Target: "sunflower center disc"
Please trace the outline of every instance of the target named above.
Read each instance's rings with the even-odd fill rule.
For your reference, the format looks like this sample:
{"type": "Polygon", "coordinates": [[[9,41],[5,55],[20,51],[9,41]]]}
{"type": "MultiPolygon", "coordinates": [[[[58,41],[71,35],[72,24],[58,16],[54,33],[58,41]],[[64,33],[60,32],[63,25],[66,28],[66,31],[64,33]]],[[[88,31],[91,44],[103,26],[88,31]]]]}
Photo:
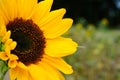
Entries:
{"type": "Polygon", "coordinates": [[[14,21],[10,21],[7,25],[7,30],[11,30],[11,38],[15,41],[17,41],[17,45],[16,48],[10,53],[17,55],[19,57],[19,61],[20,61],[27,65],[33,63],[35,63],[42,58],[42,56],[44,53],[45,43],[45,39],[43,35],[43,33],[36,24],[34,24],[32,20],[31,20],[15,19],[14,21]]]}

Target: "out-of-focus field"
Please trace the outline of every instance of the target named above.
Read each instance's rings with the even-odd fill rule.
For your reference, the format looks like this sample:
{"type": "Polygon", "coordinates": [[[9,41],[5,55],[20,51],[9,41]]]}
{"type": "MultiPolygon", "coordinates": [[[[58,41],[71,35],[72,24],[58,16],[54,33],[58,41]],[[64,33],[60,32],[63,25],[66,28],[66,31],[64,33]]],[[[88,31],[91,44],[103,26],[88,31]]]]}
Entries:
{"type": "Polygon", "coordinates": [[[95,28],[95,26],[91,24],[84,24],[79,23],[73,26],[65,35],[67,37],[73,37],[71,38],[79,44],[79,45],[78,49],[76,53],[65,58],[67,62],[73,66],[74,72],[73,74],[69,75],[65,75],[66,79],[67,80],[120,80],[120,31],[118,30],[109,30],[108,27],[109,29],[108,23],[106,19],[103,19],[98,25],[97,24],[98,28],[95,28]],[[85,28],[82,27],[85,26],[85,28]]]}

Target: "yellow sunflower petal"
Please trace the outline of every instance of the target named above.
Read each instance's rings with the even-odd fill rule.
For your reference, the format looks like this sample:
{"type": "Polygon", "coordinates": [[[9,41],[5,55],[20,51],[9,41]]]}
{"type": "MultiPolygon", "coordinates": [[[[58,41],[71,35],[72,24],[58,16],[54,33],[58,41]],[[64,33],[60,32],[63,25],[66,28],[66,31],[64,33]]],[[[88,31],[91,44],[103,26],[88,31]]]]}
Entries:
{"type": "Polygon", "coordinates": [[[18,62],[18,65],[17,66],[22,69],[26,69],[27,70],[28,69],[26,65],[25,66],[22,62],[18,62]]]}
{"type": "Polygon", "coordinates": [[[7,0],[2,1],[4,2],[4,5],[7,12],[8,17],[10,21],[14,20],[17,16],[17,8],[12,6],[18,6],[16,4],[16,0],[9,0],[11,1],[7,0]]]}
{"type": "Polygon", "coordinates": [[[12,54],[9,55],[11,56],[9,56],[11,60],[18,60],[18,57],[16,55],[12,54]]]}
{"type": "Polygon", "coordinates": [[[0,36],[4,36],[7,31],[5,26],[5,22],[3,20],[1,16],[0,18],[0,36]]]}
{"type": "Polygon", "coordinates": [[[29,74],[27,66],[25,66],[22,62],[18,62],[15,68],[10,68],[10,77],[11,79],[9,80],[16,80],[14,79],[21,80],[33,80],[31,76],[29,74]],[[24,76],[23,77],[23,75],[24,75],[24,76]]]}
{"type": "Polygon", "coordinates": [[[63,8],[61,9],[55,10],[50,12],[45,18],[41,20],[38,24],[42,30],[47,29],[55,25],[56,23],[57,25],[60,21],[61,20],[62,20],[64,13],[65,15],[66,10],[63,8]]]}
{"type": "Polygon", "coordinates": [[[61,79],[60,73],[56,70],[58,69],[56,69],[50,65],[43,61],[40,61],[38,65],[39,66],[43,68],[44,70],[48,75],[50,79],[51,80],[63,80],[65,79],[61,79]],[[50,72],[52,75],[52,76],[49,74],[50,72]]]}
{"type": "Polygon", "coordinates": [[[8,0],[0,0],[0,14],[4,20],[6,24],[7,22],[8,24],[8,20],[10,20],[9,15],[7,11],[6,7],[8,7],[6,3],[8,3],[8,0]]]}
{"type": "Polygon", "coordinates": [[[8,66],[11,68],[15,68],[17,65],[17,61],[15,60],[9,60],[8,62],[8,66]]]}
{"type": "Polygon", "coordinates": [[[10,58],[8,62],[8,66],[11,68],[15,68],[18,64],[17,59],[18,61],[18,57],[16,55],[12,54],[10,54],[9,58],[10,58]]]}
{"type": "MultiPolygon", "coordinates": [[[[66,18],[64,19],[60,21],[60,20],[56,22],[60,22],[56,25],[51,25],[51,23],[48,23],[47,26],[49,26],[45,29],[43,29],[44,33],[44,35],[45,37],[50,39],[55,38],[63,34],[71,27],[73,20],[69,18],[66,18]],[[48,27],[49,27],[49,28],[48,29],[48,27]]],[[[54,21],[54,20],[53,19],[53,21],[54,21]]],[[[46,27],[46,26],[45,25],[45,27],[46,27]]],[[[41,27],[41,29],[42,29],[42,28],[41,27]]]]}
{"type": "Polygon", "coordinates": [[[12,40],[12,39],[8,39],[7,41],[6,39],[5,46],[9,46],[12,51],[16,46],[17,44],[18,43],[12,40]]]}
{"type": "Polygon", "coordinates": [[[4,36],[6,32],[6,30],[5,26],[0,26],[0,36],[4,36]]]}
{"type": "Polygon", "coordinates": [[[77,48],[76,49],[77,45],[76,43],[72,41],[73,40],[69,38],[65,38],[59,37],[59,38],[47,40],[46,43],[45,54],[46,54],[53,57],[61,57],[69,55],[75,52],[77,48]]]}
{"type": "Polygon", "coordinates": [[[14,43],[13,41],[10,45],[11,50],[14,50],[17,44],[18,43],[14,41],[14,43]]]}
{"type": "Polygon", "coordinates": [[[11,31],[8,31],[3,38],[2,41],[3,42],[7,41],[10,37],[11,33],[11,31]]]}
{"type": "Polygon", "coordinates": [[[10,47],[8,46],[6,46],[5,49],[6,54],[9,56],[10,56],[10,47]]]}
{"type": "Polygon", "coordinates": [[[1,5],[0,8],[1,9],[0,12],[2,16],[5,21],[5,24],[8,24],[9,21],[13,21],[17,16],[17,7],[16,0],[9,0],[11,1],[7,0],[0,0],[1,5]],[[14,8],[14,6],[15,6],[15,7],[14,8]]]}
{"type": "Polygon", "coordinates": [[[33,79],[34,80],[50,80],[46,74],[46,73],[42,68],[37,66],[37,65],[32,64],[28,66],[29,73],[30,73],[33,79]]]}
{"type": "Polygon", "coordinates": [[[12,21],[16,18],[18,13],[17,12],[17,0],[8,0],[8,4],[7,9],[10,19],[10,21],[12,21]],[[14,4],[15,7],[13,7],[14,4]]]}
{"type": "Polygon", "coordinates": [[[42,1],[38,3],[33,11],[33,13],[32,17],[33,21],[37,24],[42,20],[44,16],[48,15],[49,12],[51,8],[53,1],[54,0],[45,0],[43,1],[42,1]]]}
{"type": "MultiPolygon", "coordinates": [[[[6,25],[8,22],[8,20],[5,15],[3,11],[2,13],[2,10],[0,10],[0,14],[3,19],[6,25]]],[[[1,8],[0,7],[0,9],[1,9],[1,8]]]]}
{"type": "Polygon", "coordinates": [[[21,17],[24,19],[29,19],[32,14],[32,11],[35,6],[36,4],[37,6],[37,0],[17,0],[18,14],[18,18],[22,18],[21,17]]]}
{"type": "Polygon", "coordinates": [[[17,76],[17,80],[30,80],[30,78],[28,78],[32,76],[29,76],[28,71],[23,71],[23,70],[20,72],[19,73],[17,76]],[[23,75],[24,75],[24,76],[23,77],[23,75]]]}
{"type": "MultiPolygon", "coordinates": [[[[16,79],[19,72],[19,71],[18,67],[14,68],[11,68],[10,71],[10,80],[15,80],[16,79]]],[[[21,73],[21,72],[20,71],[20,73],[21,73]]]]}
{"type": "Polygon", "coordinates": [[[9,45],[14,41],[12,39],[8,39],[5,43],[5,45],[9,45]]]}
{"type": "Polygon", "coordinates": [[[8,55],[4,52],[0,52],[0,59],[4,60],[8,60],[9,59],[8,55]]]}
{"type": "Polygon", "coordinates": [[[49,57],[51,56],[44,55],[44,58],[42,60],[48,64],[56,68],[66,74],[71,74],[73,72],[72,67],[68,64],[61,58],[49,57]]]}
{"type": "Polygon", "coordinates": [[[17,66],[18,67],[12,68],[10,70],[10,80],[16,80],[14,79],[21,80],[32,80],[28,78],[30,78],[28,71],[25,69],[23,69],[17,66]]]}

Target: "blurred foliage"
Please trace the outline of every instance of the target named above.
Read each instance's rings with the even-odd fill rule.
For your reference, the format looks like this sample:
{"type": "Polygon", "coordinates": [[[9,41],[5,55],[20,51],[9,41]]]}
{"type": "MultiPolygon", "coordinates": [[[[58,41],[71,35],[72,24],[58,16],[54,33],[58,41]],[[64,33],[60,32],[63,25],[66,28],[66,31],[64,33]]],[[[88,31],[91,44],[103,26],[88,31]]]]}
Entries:
{"type": "Polygon", "coordinates": [[[6,63],[7,62],[5,62],[1,60],[0,61],[0,80],[4,80],[3,79],[8,69],[8,67],[6,63]]]}
{"type": "Polygon", "coordinates": [[[71,55],[65,58],[67,62],[73,66],[74,71],[75,72],[71,75],[66,76],[67,80],[120,80],[120,31],[118,30],[109,30],[109,23],[107,19],[105,18],[100,21],[99,21],[97,25],[95,25],[86,23],[86,21],[85,19],[81,19],[78,24],[73,25],[73,27],[64,35],[62,36],[68,37],[72,37],[74,41],[75,41],[79,44],[78,51],[73,55],[71,55]],[[97,26],[97,29],[96,27],[97,26]]]}

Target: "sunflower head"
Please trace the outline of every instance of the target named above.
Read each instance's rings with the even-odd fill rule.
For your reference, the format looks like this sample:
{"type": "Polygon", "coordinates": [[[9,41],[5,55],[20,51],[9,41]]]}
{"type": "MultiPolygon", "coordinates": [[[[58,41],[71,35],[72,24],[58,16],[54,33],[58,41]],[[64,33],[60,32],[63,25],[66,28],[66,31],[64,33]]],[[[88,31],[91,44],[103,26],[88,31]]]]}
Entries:
{"type": "Polygon", "coordinates": [[[9,72],[11,80],[17,80],[15,79],[22,80],[64,80],[64,78],[59,71],[59,70],[66,74],[70,74],[73,72],[72,67],[63,60],[62,57],[72,54],[76,51],[77,45],[76,41],[75,43],[71,38],[65,38],[61,36],[63,34],[70,28],[73,22],[73,20],[69,18],[63,18],[64,15],[66,11],[64,8],[52,11],[50,11],[53,1],[54,0],[44,0],[38,3],[38,1],[36,0],[10,0],[12,1],[6,0],[0,0],[0,14],[2,18],[0,20],[0,33],[4,33],[0,35],[0,59],[1,59],[7,62],[8,67],[10,68],[10,72],[9,72]],[[52,76],[48,73],[51,72],[52,76]]]}
{"type": "Polygon", "coordinates": [[[22,18],[18,19],[17,18],[13,21],[11,21],[7,24],[6,28],[7,26],[7,30],[11,30],[12,33],[11,38],[16,41],[17,41],[17,45],[18,44],[14,50],[12,50],[12,53],[18,56],[20,61],[24,63],[25,64],[33,63],[40,59],[44,53],[45,43],[45,39],[43,35],[43,33],[36,24],[34,24],[32,20],[23,20],[22,18]]]}

